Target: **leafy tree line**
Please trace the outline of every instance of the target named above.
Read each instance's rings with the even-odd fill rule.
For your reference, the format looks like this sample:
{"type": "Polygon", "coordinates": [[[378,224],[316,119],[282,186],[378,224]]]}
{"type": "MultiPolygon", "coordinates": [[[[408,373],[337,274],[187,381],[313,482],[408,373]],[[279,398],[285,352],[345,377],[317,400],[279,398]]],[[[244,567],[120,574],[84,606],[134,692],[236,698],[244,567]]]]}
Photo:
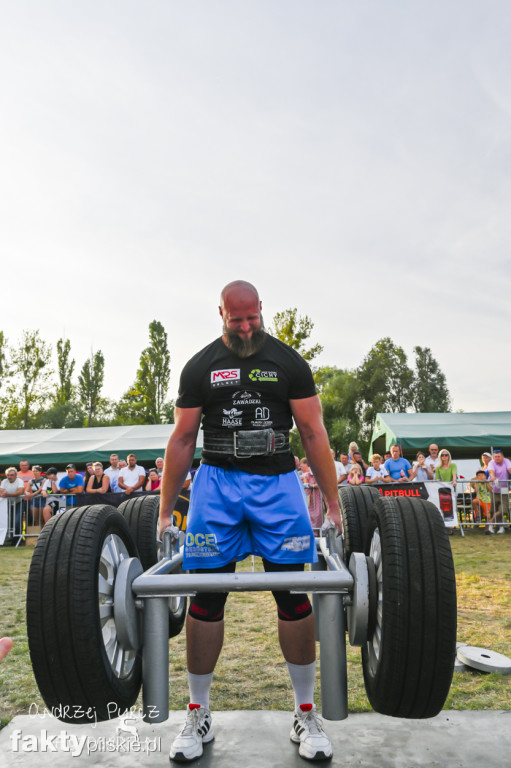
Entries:
{"type": "MultiPolygon", "coordinates": [[[[101,350],[91,353],[74,380],[75,366],[69,339],[59,339],[56,346],[56,366],[52,361],[52,348],[40,336],[39,331],[24,331],[21,340],[10,346],[0,331],[0,427],[14,429],[169,423],[173,421],[174,403],[167,399],[170,376],[170,358],[167,334],[162,324],[154,319],[149,326],[149,344],[141,353],[138,367],[131,385],[117,401],[102,397],[105,361],[101,350]]],[[[429,348],[416,346],[414,366],[410,367],[405,351],[387,337],[376,342],[357,368],[313,367],[314,377],[322,403],[324,420],[332,446],[338,452],[355,439],[363,450],[368,448],[377,412],[447,412],[451,406],[446,379],[429,348]]],[[[324,350],[320,344],[308,344],[315,325],[308,316],[299,316],[296,307],[276,313],[268,332],[295,348],[310,364],[324,350]]],[[[295,454],[304,455],[296,431],[292,436],[292,446],[295,454]]]]}
{"type": "MultiPolygon", "coordinates": [[[[415,361],[413,367],[409,365],[406,353],[387,336],[376,342],[357,368],[351,370],[334,367],[313,367],[314,377],[322,404],[324,421],[332,446],[336,451],[345,450],[354,439],[362,450],[367,450],[378,412],[448,412],[452,406],[445,376],[428,347],[414,346],[415,361]]],[[[309,317],[299,318],[295,308],[275,315],[271,332],[297,350],[310,362],[323,350],[318,344],[307,348],[306,343],[312,332],[314,325],[309,317]]],[[[296,431],[292,436],[292,446],[295,454],[302,456],[303,451],[296,431]]]]}
{"type": "Polygon", "coordinates": [[[105,370],[105,359],[101,350],[92,352],[79,371],[76,383],[73,377],[76,363],[71,354],[71,342],[67,339],[59,339],[56,346],[56,365],[54,364],[52,347],[41,338],[39,331],[24,330],[20,340],[10,345],[0,331],[0,427],[6,429],[48,428],[167,423],[173,421],[173,402],[167,400],[170,377],[170,359],[167,334],[162,324],[154,319],[149,325],[149,344],[141,353],[139,365],[132,384],[117,402],[102,395],[105,370]]]}

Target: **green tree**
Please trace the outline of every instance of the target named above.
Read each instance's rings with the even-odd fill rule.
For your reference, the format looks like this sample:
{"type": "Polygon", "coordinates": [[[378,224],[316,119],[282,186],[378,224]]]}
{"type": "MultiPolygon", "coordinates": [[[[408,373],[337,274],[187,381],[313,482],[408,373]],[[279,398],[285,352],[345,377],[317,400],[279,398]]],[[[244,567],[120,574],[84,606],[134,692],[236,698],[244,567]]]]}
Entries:
{"type": "Polygon", "coordinates": [[[308,315],[298,317],[297,308],[292,308],[276,313],[273,318],[273,326],[268,329],[270,334],[289,345],[300,353],[305,360],[311,361],[323,351],[323,346],[318,343],[306,349],[305,343],[310,336],[314,327],[314,324],[308,315]]]}
{"type": "Polygon", "coordinates": [[[450,395],[447,387],[446,378],[432,354],[430,348],[415,346],[414,351],[416,356],[415,367],[415,373],[412,388],[412,402],[414,409],[418,412],[448,412],[451,407],[450,395]]]}
{"type": "Polygon", "coordinates": [[[134,425],[147,423],[143,399],[141,393],[133,386],[128,389],[117,402],[113,409],[113,415],[110,424],[115,425],[134,425]]]}
{"type": "Polygon", "coordinates": [[[168,348],[167,334],[161,322],[154,320],[149,324],[149,333],[150,345],[142,351],[135,381],[135,389],[141,395],[145,413],[146,423],[160,424],[164,415],[164,409],[170,378],[170,354],[168,348]]]}
{"type": "Polygon", "coordinates": [[[65,403],[55,403],[49,408],[43,410],[38,418],[37,428],[59,429],[64,428],[78,428],[83,426],[84,421],[86,414],[78,403],[72,401],[65,403]]]}
{"type": "Polygon", "coordinates": [[[9,407],[5,425],[12,428],[29,428],[33,426],[49,395],[49,382],[51,378],[51,347],[42,340],[38,331],[24,330],[19,344],[10,348],[10,372],[12,379],[7,392],[9,407]]]}
{"type": "Polygon", "coordinates": [[[95,354],[91,352],[90,358],[85,362],[78,377],[79,387],[79,398],[86,415],[87,426],[93,426],[95,420],[99,417],[104,401],[101,397],[101,392],[104,380],[104,357],[100,349],[95,354]]]}
{"type": "Polygon", "coordinates": [[[369,439],[378,412],[405,412],[413,403],[412,389],[414,380],[414,375],[407,363],[407,357],[403,349],[395,344],[390,338],[386,337],[380,340],[374,345],[357,370],[358,389],[358,397],[357,410],[360,417],[363,432],[360,437],[365,440],[369,439]]]}
{"type": "Polygon", "coordinates": [[[330,372],[320,391],[320,396],[323,412],[323,419],[329,438],[330,444],[337,453],[342,450],[347,450],[349,443],[353,440],[357,441],[362,451],[366,446],[361,437],[361,422],[357,410],[359,381],[356,372],[342,369],[326,369],[330,372]]]}
{"type": "Polygon", "coordinates": [[[70,358],[70,340],[59,339],[57,342],[57,364],[58,380],[55,397],[55,404],[63,405],[72,401],[74,394],[74,387],[71,381],[75,365],[75,360],[70,358]]]}

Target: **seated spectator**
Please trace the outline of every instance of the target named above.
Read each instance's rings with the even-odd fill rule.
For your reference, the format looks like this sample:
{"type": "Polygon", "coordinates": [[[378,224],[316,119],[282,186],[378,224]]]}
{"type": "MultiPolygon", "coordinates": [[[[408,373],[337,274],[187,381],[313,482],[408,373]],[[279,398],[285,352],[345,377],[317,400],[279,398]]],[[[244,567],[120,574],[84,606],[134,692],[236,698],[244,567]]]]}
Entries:
{"type": "Polygon", "coordinates": [[[159,476],[161,477],[163,473],[164,461],[163,457],[158,457],[155,461],[156,470],[157,470],[159,476]]]}
{"type": "Polygon", "coordinates": [[[17,477],[23,480],[24,484],[29,480],[33,479],[34,476],[29,464],[28,460],[21,460],[19,464],[20,468],[17,473],[17,477]]]}
{"type": "Polygon", "coordinates": [[[357,463],[353,463],[350,470],[348,473],[348,485],[360,485],[365,482],[365,478],[363,474],[360,465],[357,463]]]}
{"type": "MultiPolygon", "coordinates": [[[[14,466],[6,469],[6,478],[1,481],[0,486],[0,497],[8,499],[16,499],[24,495],[25,484],[22,479],[17,477],[17,472],[14,466]]],[[[14,521],[13,544],[24,543],[22,540],[22,503],[21,498],[15,502],[9,511],[10,513],[14,506],[14,521]]]]}
{"type": "Polygon", "coordinates": [[[149,470],[148,479],[145,488],[146,491],[151,492],[159,491],[161,486],[161,478],[156,468],[152,468],[149,470]]]}
{"type": "MultiPolygon", "coordinates": [[[[492,461],[488,463],[489,478],[492,483],[493,499],[493,503],[492,508],[494,513],[491,523],[501,523],[496,533],[504,535],[505,531],[503,524],[503,511],[509,516],[510,512],[509,501],[509,479],[511,471],[511,461],[505,458],[501,449],[494,449],[492,461]]],[[[490,525],[490,533],[493,533],[493,525],[490,525]]]]}
{"type": "Polygon", "coordinates": [[[25,482],[25,495],[30,506],[32,524],[37,525],[41,525],[42,516],[41,511],[45,505],[45,500],[42,495],[42,490],[44,482],[44,479],[41,474],[41,467],[38,465],[34,465],[32,469],[33,474],[33,478],[25,482]]]}
{"type": "Polygon", "coordinates": [[[136,463],[136,456],[133,454],[129,454],[127,458],[128,462],[128,466],[120,470],[118,481],[119,487],[128,495],[142,492],[146,477],[145,469],[136,463]]]}
{"type": "Polygon", "coordinates": [[[49,467],[46,472],[46,478],[42,487],[42,494],[45,504],[42,511],[43,519],[43,526],[51,517],[51,516],[57,513],[61,507],[65,510],[65,499],[60,495],[58,495],[59,490],[58,486],[57,469],[54,467],[49,467]]]}
{"type": "Polygon", "coordinates": [[[76,494],[81,494],[84,489],[83,480],[81,475],[77,474],[75,464],[71,463],[66,466],[67,475],[61,479],[58,487],[60,493],[66,495],[67,505],[72,507],[76,502],[76,494]]]}
{"type": "Polygon", "coordinates": [[[439,456],[440,462],[435,469],[435,480],[440,480],[445,483],[451,483],[456,489],[457,479],[457,469],[456,464],[453,463],[450,452],[446,449],[442,449],[439,456]]]}
{"type": "Polygon", "coordinates": [[[104,494],[110,492],[110,480],[107,474],[103,470],[103,466],[101,462],[97,461],[92,464],[94,473],[88,480],[86,488],[86,493],[104,494]]]}
{"type": "MultiPolygon", "coordinates": [[[[472,499],[473,519],[475,523],[480,523],[484,518],[488,523],[491,518],[491,496],[490,487],[487,481],[485,471],[481,468],[476,472],[476,476],[470,480],[470,486],[474,489],[476,496],[472,499]]],[[[490,534],[489,524],[484,532],[490,534]]]]}
{"type": "Polygon", "coordinates": [[[110,466],[105,470],[105,474],[108,476],[110,483],[110,488],[112,492],[117,493],[122,492],[122,490],[118,484],[118,480],[120,469],[119,463],[119,458],[117,454],[111,454],[110,459],[110,466]]]}
{"type": "Polygon", "coordinates": [[[372,466],[368,467],[365,478],[365,483],[373,483],[390,482],[390,477],[388,472],[382,464],[382,456],[376,453],[371,456],[371,462],[372,466]]]}
{"type": "Polygon", "coordinates": [[[366,471],[368,468],[368,466],[363,459],[360,451],[354,449],[353,454],[353,460],[352,464],[357,464],[360,466],[362,474],[365,478],[366,471]]]}
{"type": "Polygon", "coordinates": [[[411,463],[400,455],[400,447],[396,444],[392,444],[390,447],[391,458],[385,461],[384,466],[390,476],[392,482],[408,482],[411,474],[411,463]]]}
{"type": "Polygon", "coordinates": [[[434,470],[431,462],[426,464],[426,457],[424,452],[420,451],[416,453],[416,460],[413,464],[410,479],[416,482],[434,481],[434,470]]]}

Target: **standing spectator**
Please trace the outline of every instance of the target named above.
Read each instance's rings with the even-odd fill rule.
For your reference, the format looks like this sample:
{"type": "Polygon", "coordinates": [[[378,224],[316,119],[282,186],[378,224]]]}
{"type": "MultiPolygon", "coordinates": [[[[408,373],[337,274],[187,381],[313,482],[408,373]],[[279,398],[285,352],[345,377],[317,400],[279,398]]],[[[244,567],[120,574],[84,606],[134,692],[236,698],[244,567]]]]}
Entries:
{"type": "Polygon", "coordinates": [[[76,502],[76,494],[81,494],[84,489],[82,475],[77,474],[75,464],[71,463],[66,466],[67,475],[60,480],[59,487],[59,491],[66,496],[68,506],[73,506],[76,502]]]}
{"type": "Polygon", "coordinates": [[[348,474],[348,483],[351,485],[360,485],[365,482],[365,478],[362,472],[361,466],[357,463],[353,463],[350,470],[348,474]]]}
{"type": "Polygon", "coordinates": [[[440,462],[435,471],[435,480],[440,480],[445,483],[451,483],[456,489],[457,479],[457,466],[452,461],[450,452],[446,449],[442,449],[440,453],[440,462]]]}
{"type": "Polygon", "coordinates": [[[119,462],[119,458],[117,454],[110,454],[110,466],[105,470],[105,474],[108,476],[110,483],[110,488],[112,492],[117,493],[122,492],[122,488],[119,488],[118,481],[119,474],[120,470],[119,462]]]}
{"type": "Polygon", "coordinates": [[[424,452],[420,451],[416,455],[416,460],[413,464],[410,478],[412,481],[421,482],[430,481],[434,480],[434,470],[430,461],[429,465],[424,452]]]}
{"type": "Polygon", "coordinates": [[[360,467],[362,475],[365,479],[365,476],[368,466],[363,459],[360,451],[354,449],[353,454],[353,464],[357,463],[360,467]]]}
{"type": "Polygon", "coordinates": [[[481,456],[481,462],[483,470],[485,473],[486,479],[489,479],[489,474],[488,465],[491,460],[493,458],[490,452],[484,452],[481,456]]]}
{"type": "Polygon", "coordinates": [[[434,472],[439,461],[438,453],[439,451],[438,445],[432,443],[429,447],[429,454],[425,462],[434,472]]]}
{"type": "Polygon", "coordinates": [[[396,444],[392,444],[390,447],[391,458],[384,462],[384,466],[390,476],[392,482],[406,482],[410,479],[411,471],[411,465],[408,460],[400,456],[400,447],[396,444]]]}
{"type": "Polygon", "coordinates": [[[339,458],[340,458],[340,462],[342,466],[342,472],[341,479],[338,484],[341,485],[348,485],[348,474],[350,467],[349,455],[345,452],[341,452],[339,458]]]}
{"type": "MultiPolygon", "coordinates": [[[[0,482],[0,497],[8,499],[24,496],[25,484],[22,479],[17,477],[17,472],[14,466],[6,469],[6,478],[0,482]]],[[[20,498],[14,505],[14,526],[13,543],[16,544],[17,542],[24,543],[22,540],[22,502],[20,498]]],[[[13,511],[11,506],[9,512],[13,511]]]]}
{"type": "Polygon", "coordinates": [[[365,481],[367,483],[373,483],[390,482],[390,477],[388,472],[382,464],[382,459],[381,455],[376,453],[371,456],[371,462],[372,466],[368,467],[366,474],[365,481]]]}
{"type": "MultiPolygon", "coordinates": [[[[488,464],[489,478],[492,483],[493,497],[493,518],[491,522],[494,523],[500,522],[500,526],[497,531],[498,534],[504,534],[505,530],[502,524],[504,511],[509,516],[510,511],[509,502],[509,478],[511,470],[511,461],[505,458],[501,449],[494,449],[493,458],[488,464]]],[[[493,532],[493,525],[490,525],[490,532],[493,532]]]]}
{"type": "Polygon", "coordinates": [[[119,469],[123,469],[123,468],[127,467],[127,463],[125,460],[121,459],[119,461],[118,467],[119,465],[119,469]]]}
{"type": "Polygon", "coordinates": [[[108,475],[103,470],[103,466],[101,462],[97,461],[92,464],[94,473],[88,480],[86,489],[86,493],[104,494],[110,492],[110,481],[108,475]]]}
{"type": "Polygon", "coordinates": [[[164,461],[163,457],[158,457],[155,462],[156,469],[157,471],[159,476],[161,477],[163,473],[164,461]]]}
{"type": "Polygon", "coordinates": [[[390,451],[386,451],[384,454],[383,459],[383,463],[384,463],[391,458],[391,454],[390,451]]]}
{"type": "Polygon", "coordinates": [[[146,492],[152,492],[159,491],[161,484],[161,478],[156,468],[149,469],[148,478],[145,488],[146,492]]]}
{"type": "Polygon", "coordinates": [[[63,501],[63,497],[59,493],[57,470],[55,467],[51,467],[46,470],[46,479],[43,484],[42,491],[42,495],[45,500],[45,505],[42,510],[43,518],[43,526],[51,517],[51,516],[57,513],[63,501]]]}
{"type": "Polygon", "coordinates": [[[34,475],[30,467],[28,460],[21,460],[19,464],[20,468],[17,473],[17,477],[23,480],[24,484],[29,480],[33,479],[34,475]]]}
{"type": "Polygon", "coordinates": [[[132,454],[127,455],[128,466],[120,470],[118,481],[119,487],[127,494],[138,493],[142,492],[146,477],[145,469],[136,463],[136,456],[132,454]]]}
{"type": "Polygon", "coordinates": [[[355,451],[359,453],[359,449],[358,445],[355,441],[351,441],[348,447],[348,453],[349,459],[352,464],[353,461],[353,455],[355,451]]]}
{"type": "Polygon", "coordinates": [[[334,449],[330,449],[331,454],[334,461],[334,464],[336,469],[337,477],[337,481],[339,485],[345,474],[343,464],[335,459],[335,453],[334,449]]]}
{"type": "Polygon", "coordinates": [[[45,501],[42,495],[42,490],[44,482],[44,479],[41,474],[42,467],[38,465],[32,466],[33,478],[25,482],[25,495],[27,499],[27,505],[30,501],[31,517],[32,523],[35,525],[41,525],[41,510],[45,505],[45,501]]]}
{"type": "MultiPolygon", "coordinates": [[[[86,462],[86,467],[83,476],[83,481],[84,491],[87,487],[90,478],[94,476],[93,461],[86,462]]],[[[78,475],[82,473],[77,472],[78,475]]]]}
{"type": "Polygon", "coordinates": [[[308,507],[311,523],[313,528],[321,528],[323,521],[323,505],[322,496],[315,478],[311,470],[307,459],[303,458],[300,462],[302,469],[302,480],[304,484],[306,494],[308,498],[308,507]]]}

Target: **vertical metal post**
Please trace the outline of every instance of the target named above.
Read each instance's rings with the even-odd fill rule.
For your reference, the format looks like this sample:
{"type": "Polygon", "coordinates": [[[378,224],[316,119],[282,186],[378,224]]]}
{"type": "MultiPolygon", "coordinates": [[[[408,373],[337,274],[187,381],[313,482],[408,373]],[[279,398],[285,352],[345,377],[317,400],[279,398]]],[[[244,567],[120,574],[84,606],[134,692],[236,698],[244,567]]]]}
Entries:
{"type": "MultiPolygon", "coordinates": [[[[320,625],[319,618],[320,608],[319,597],[316,593],[312,593],[312,598],[311,600],[315,622],[315,633],[316,641],[320,641],[320,625]]],[[[318,562],[314,563],[311,563],[311,571],[323,571],[327,570],[327,566],[321,552],[318,552],[318,562]]]]}
{"type": "Polygon", "coordinates": [[[341,720],[347,718],[348,714],[347,693],[347,667],[344,610],[342,594],[319,594],[320,656],[320,666],[322,701],[322,713],[325,718],[331,720],[341,720]]]}
{"type": "Polygon", "coordinates": [[[144,639],[142,654],[143,702],[143,721],[151,723],[159,723],[168,719],[169,709],[169,645],[168,641],[169,633],[169,605],[167,597],[144,599],[143,621],[144,639]]]}

